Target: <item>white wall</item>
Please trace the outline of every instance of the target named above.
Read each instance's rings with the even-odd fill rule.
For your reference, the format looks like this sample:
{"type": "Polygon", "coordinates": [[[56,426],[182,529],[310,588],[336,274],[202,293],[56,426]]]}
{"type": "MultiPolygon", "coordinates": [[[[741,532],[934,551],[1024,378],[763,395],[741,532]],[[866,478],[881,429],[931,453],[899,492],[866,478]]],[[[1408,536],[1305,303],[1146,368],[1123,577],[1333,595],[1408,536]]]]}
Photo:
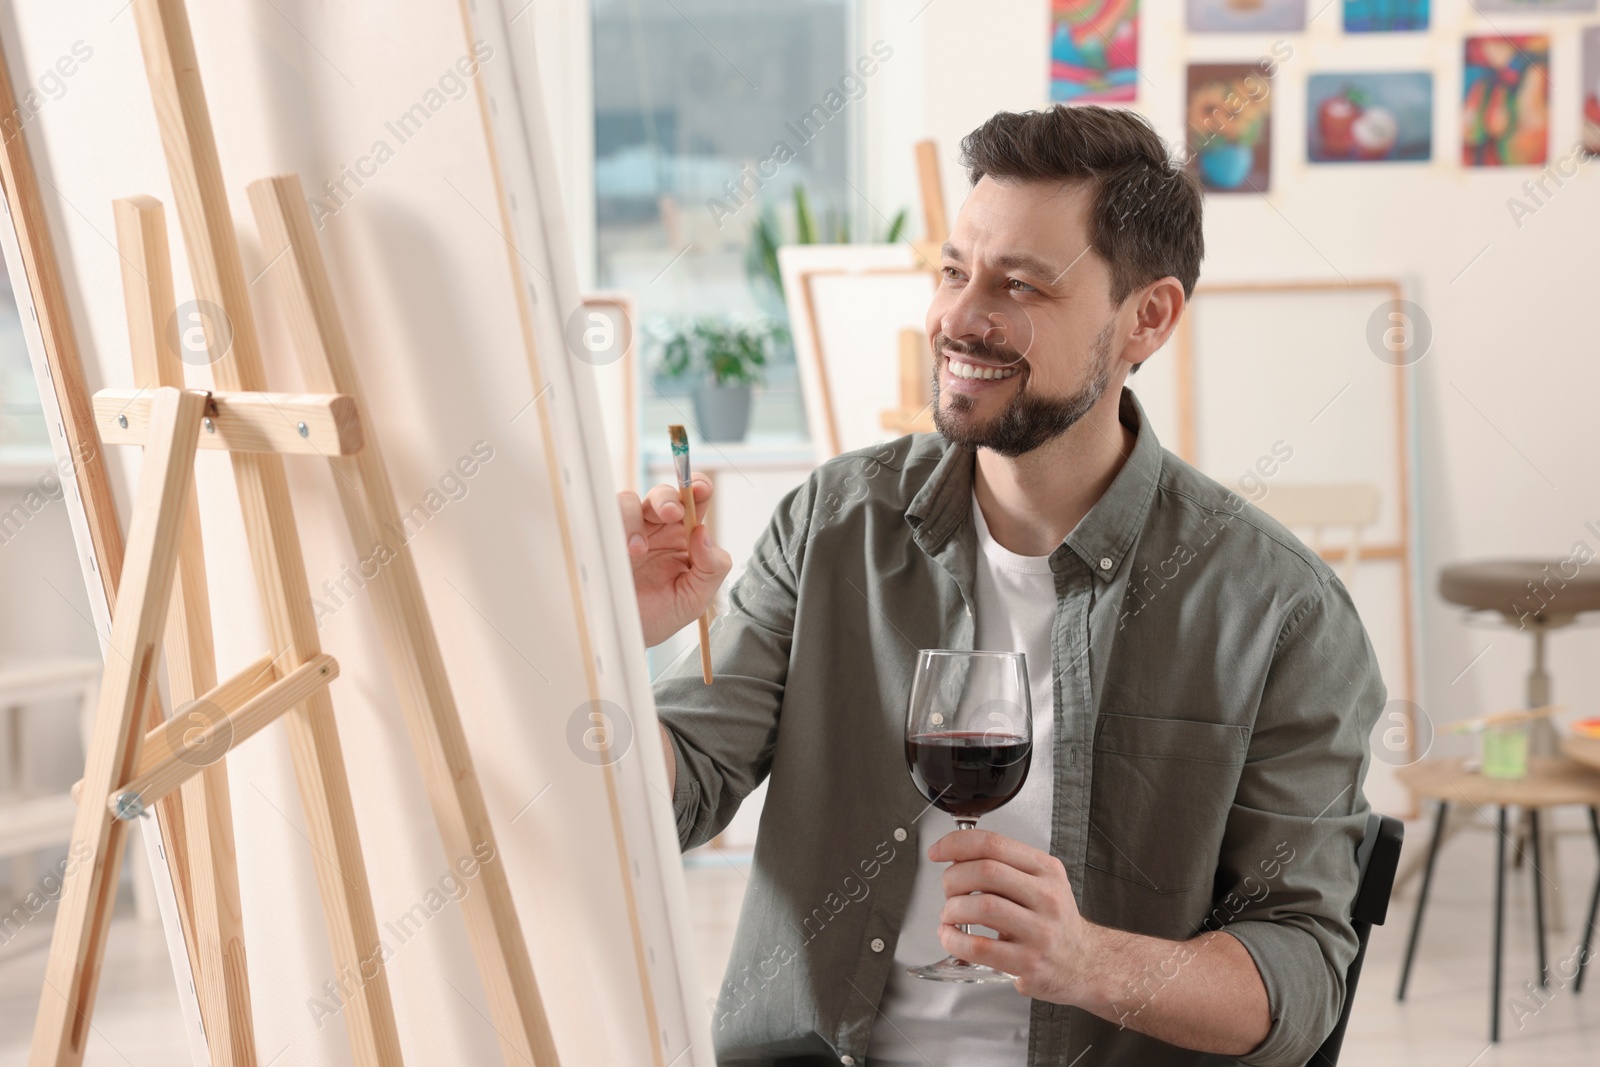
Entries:
{"type": "MultiPolygon", "coordinates": [[[[1468,629],[1436,593],[1438,569],[1451,561],[1496,556],[1565,558],[1580,538],[1600,554],[1600,537],[1582,527],[1600,520],[1600,422],[1594,415],[1600,383],[1594,315],[1600,179],[1589,164],[1518,229],[1506,204],[1537,168],[1464,169],[1458,162],[1462,38],[1470,33],[1548,32],[1552,35],[1551,161],[1563,156],[1578,138],[1578,34],[1594,17],[1493,15],[1493,25],[1462,3],[1436,3],[1429,33],[1344,36],[1335,2],[1302,35],[1184,35],[1181,4],[1160,1],[1143,14],[1138,108],[1172,144],[1181,143],[1185,65],[1193,60],[1254,61],[1282,36],[1295,51],[1274,82],[1273,172],[1269,195],[1208,195],[1203,281],[1396,276],[1407,280],[1436,331],[1432,350],[1416,368],[1423,603],[1419,701],[1437,723],[1521,702],[1530,652],[1527,639],[1504,631],[1468,629]],[[1305,86],[1309,73],[1367,69],[1433,71],[1435,97],[1434,158],[1431,163],[1315,167],[1305,163],[1305,86]]],[[[867,5],[868,40],[881,35],[898,50],[868,94],[868,195],[888,206],[909,189],[912,143],[931,136],[939,143],[952,219],[966,191],[957,162],[958,140],[995,111],[1039,108],[1047,104],[1048,4],[1043,0],[986,5],[896,0],[867,5]]],[[[1556,697],[1576,714],[1595,714],[1600,690],[1600,635],[1581,627],[1554,636],[1549,659],[1556,697]]],[[[1293,359],[1296,339],[1285,336],[1284,356],[1293,359]]]]}
{"type": "MultiPolygon", "coordinates": [[[[1528,638],[1501,630],[1471,629],[1436,595],[1438,569],[1453,561],[1498,556],[1565,558],[1580,539],[1600,554],[1600,536],[1583,528],[1600,522],[1600,476],[1591,472],[1600,448],[1600,426],[1591,415],[1600,383],[1591,307],[1600,214],[1595,167],[1586,166],[1519,227],[1507,207],[1538,168],[1465,169],[1458,163],[1462,39],[1472,33],[1548,32],[1552,37],[1551,161],[1563,157],[1578,140],[1579,33],[1600,16],[1492,14],[1487,20],[1465,2],[1437,2],[1427,34],[1344,35],[1338,3],[1307,5],[1316,16],[1301,34],[1187,35],[1177,0],[1153,0],[1142,17],[1138,108],[1174,146],[1181,142],[1185,66],[1198,61],[1253,61],[1282,38],[1294,49],[1274,82],[1273,178],[1268,195],[1211,195],[1207,201],[1205,281],[1399,277],[1432,320],[1434,348],[1414,370],[1420,567],[1418,700],[1436,724],[1520,703],[1530,656],[1528,638]],[[1434,73],[1434,158],[1430,163],[1313,166],[1305,162],[1305,86],[1312,72],[1421,69],[1434,73]]],[[[894,50],[866,85],[853,181],[877,216],[910,207],[913,234],[920,236],[920,210],[911,150],[916,141],[932,136],[940,146],[948,212],[958,212],[967,185],[957,163],[959,139],[996,111],[1038,108],[1048,104],[1048,0],[977,4],[935,0],[861,0],[852,54],[865,54],[880,39],[894,50]]],[[[591,187],[592,124],[575,55],[587,62],[587,2],[558,17],[553,0],[537,0],[538,32],[561,38],[569,64],[546,91],[564,99],[555,126],[564,162],[563,184],[583,269],[592,262],[592,208],[571,194],[591,187]]],[[[1595,631],[1579,627],[1553,636],[1549,656],[1555,696],[1574,716],[1600,713],[1600,662],[1595,631]]],[[[1296,354],[1295,338],[1284,337],[1285,360],[1296,354]]]]}

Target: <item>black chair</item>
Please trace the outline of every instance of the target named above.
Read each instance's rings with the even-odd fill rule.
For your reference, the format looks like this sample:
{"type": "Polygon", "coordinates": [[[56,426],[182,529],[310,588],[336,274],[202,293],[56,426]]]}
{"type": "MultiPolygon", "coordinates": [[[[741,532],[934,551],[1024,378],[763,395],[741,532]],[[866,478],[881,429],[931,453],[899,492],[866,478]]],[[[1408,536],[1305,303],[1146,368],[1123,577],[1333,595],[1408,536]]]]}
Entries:
{"type": "Polygon", "coordinates": [[[1359,887],[1352,911],[1353,926],[1358,936],[1358,950],[1347,972],[1345,995],[1338,1022],[1306,1067],[1334,1067],[1337,1063],[1350,1016],[1372,926],[1384,924],[1405,833],[1403,823],[1394,817],[1369,812],[1366,829],[1357,853],[1359,887]]]}

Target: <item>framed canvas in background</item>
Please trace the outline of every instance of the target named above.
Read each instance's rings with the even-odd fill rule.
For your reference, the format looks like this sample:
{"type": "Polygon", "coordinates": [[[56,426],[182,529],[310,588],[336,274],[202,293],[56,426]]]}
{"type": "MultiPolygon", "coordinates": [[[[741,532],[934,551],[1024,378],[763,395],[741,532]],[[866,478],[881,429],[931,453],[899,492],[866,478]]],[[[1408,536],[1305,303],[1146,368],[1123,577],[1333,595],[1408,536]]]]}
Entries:
{"type": "Polygon", "coordinates": [[[908,244],[892,245],[789,245],[779,249],[779,259],[809,426],[818,461],[900,436],[903,431],[884,429],[882,413],[901,407],[899,340],[901,329],[925,330],[926,316],[937,282],[935,274],[921,265],[917,252],[908,244]]]}

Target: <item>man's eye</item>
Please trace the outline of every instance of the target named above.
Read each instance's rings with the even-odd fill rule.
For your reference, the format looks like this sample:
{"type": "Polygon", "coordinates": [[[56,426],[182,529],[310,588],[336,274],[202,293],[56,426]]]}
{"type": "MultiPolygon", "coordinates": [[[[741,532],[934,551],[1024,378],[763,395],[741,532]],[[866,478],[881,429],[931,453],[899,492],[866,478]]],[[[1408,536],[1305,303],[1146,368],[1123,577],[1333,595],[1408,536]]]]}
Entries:
{"type": "Polygon", "coordinates": [[[944,278],[950,280],[959,280],[961,276],[960,271],[953,267],[946,266],[941,269],[941,273],[944,278]]]}
{"type": "Polygon", "coordinates": [[[1017,279],[1008,279],[1007,286],[1013,288],[1013,291],[1037,291],[1034,287],[1017,279]]]}

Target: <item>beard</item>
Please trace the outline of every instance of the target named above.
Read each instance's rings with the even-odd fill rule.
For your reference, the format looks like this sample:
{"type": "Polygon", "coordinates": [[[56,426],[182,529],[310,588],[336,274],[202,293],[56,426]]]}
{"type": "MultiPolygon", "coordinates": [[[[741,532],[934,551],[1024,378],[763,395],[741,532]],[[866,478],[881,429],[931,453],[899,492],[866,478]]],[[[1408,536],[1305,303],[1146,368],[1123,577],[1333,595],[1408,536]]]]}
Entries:
{"type": "MultiPolygon", "coordinates": [[[[973,415],[977,400],[965,394],[952,394],[948,409],[940,403],[939,364],[935,359],[932,390],[934,427],[951,443],[973,449],[984,448],[1013,459],[1034,450],[1067,432],[1100,401],[1108,387],[1112,362],[1111,351],[1112,322],[1108,322],[1093,342],[1093,363],[1088,381],[1074,394],[1064,397],[1042,397],[1029,391],[1030,374],[1025,369],[1014,394],[1002,412],[987,421],[978,421],[973,415]]],[[[1007,366],[1022,363],[1022,355],[1003,346],[954,341],[941,336],[936,346],[941,355],[950,350],[1007,366]]]]}

